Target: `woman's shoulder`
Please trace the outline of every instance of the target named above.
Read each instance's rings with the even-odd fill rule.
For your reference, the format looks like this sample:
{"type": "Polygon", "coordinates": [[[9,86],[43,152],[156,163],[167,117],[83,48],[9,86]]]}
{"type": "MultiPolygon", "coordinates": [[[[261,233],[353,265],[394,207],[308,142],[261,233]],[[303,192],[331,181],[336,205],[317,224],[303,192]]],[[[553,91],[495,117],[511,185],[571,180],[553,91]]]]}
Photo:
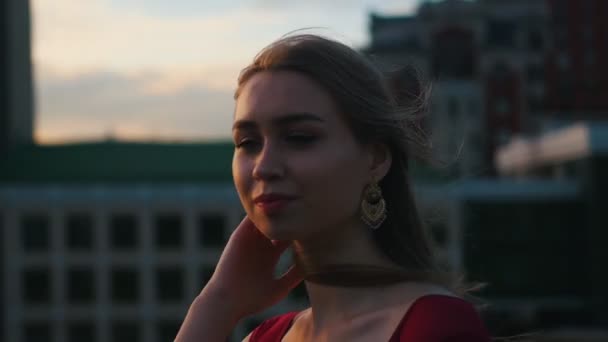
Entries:
{"type": "Polygon", "coordinates": [[[397,341],[437,341],[448,342],[469,341],[473,342],[490,341],[489,335],[483,323],[479,314],[473,304],[459,297],[440,294],[432,294],[420,297],[414,302],[404,317],[400,331],[400,337],[397,341]]]}
{"type": "Polygon", "coordinates": [[[269,318],[264,321],[252,331],[249,337],[248,341],[252,342],[259,341],[280,341],[281,339],[289,328],[294,318],[299,312],[290,312],[288,313],[282,314],[269,318]]]}

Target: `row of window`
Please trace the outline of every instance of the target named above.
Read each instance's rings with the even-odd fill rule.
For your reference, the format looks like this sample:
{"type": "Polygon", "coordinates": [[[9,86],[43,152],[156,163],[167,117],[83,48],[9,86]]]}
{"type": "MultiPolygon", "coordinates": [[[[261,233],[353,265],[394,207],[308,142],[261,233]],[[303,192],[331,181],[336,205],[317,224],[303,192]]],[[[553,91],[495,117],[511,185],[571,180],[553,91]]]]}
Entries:
{"type": "MultiPolygon", "coordinates": [[[[98,341],[99,330],[94,321],[74,321],[66,323],[66,337],[68,342],[94,342],[98,341]]],[[[134,321],[113,321],[110,325],[110,340],[114,342],[130,342],[143,341],[142,325],[134,321]]],[[[53,341],[53,326],[51,322],[43,321],[31,321],[24,324],[22,334],[23,342],[53,341]]],[[[155,323],[155,330],[156,341],[173,341],[181,324],[180,320],[162,320],[155,323]]]]}
{"type": "MultiPolygon", "coordinates": [[[[25,252],[40,252],[49,251],[51,244],[50,219],[48,215],[38,214],[23,215],[20,220],[21,244],[25,252]]],[[[132,214],[118,214],[110,217],[108,229],[108,239],[110,248],[117,250],[130,250],[137,249],[140,244],[140,225],[136,216],[132,214]]],[[[89,251],[95,248],[96,242],[92,215],[81,213],[67,215],[65,223],[65,244],[67,249],[71,251],[89,251]]],[[[154,245],[160,249],[178,249],[183,247],[185,239],[184,232],[184,218],[177,214],[162,214],[154,217],[153,224],[154,245]]],[[[198,243],[204,247],[222,247],[226,241],[226,216],[219,214],[205,214],[200,216],[197,223],[198,243]]]]}
{"type": "MultiPolygon", "coordinates": [[[[91,269],[76,267],[67,270],[65,274],[65,284],[64,293],[66,304],[78,306],[94,304],[97,300],[98,274],[91,269]]],[[[185,272],[180,268],[157,267],[154,273],[153,284],[147,285],[153,287],[155,298],[162,304],[181,303],[190,301],[192,294],[187,293],[185,281],[185,272]]],[[[113,303],[121,305],[134,305],[141,301],[141,279],[140,272],[132,268],[116,267],[109,272],[109,298],[113,303]]],[[[26,305],[51,305],[53,290],[52,276],[49,268],[33,268],[22,271],[22,299],[26,305]]],[[[199,270],[198,280],[201,289],[210,279],[214,271],[214,266],[202,266],[199,270]]],[[[296,300],[307,300],[306,288],[302,284],[290,293],[290,297],[296,300]]]]}
{"type": "MultiPolygon", "coordinates": [[[[81,305],[91,304],[96,301],[99,273],[92,269],[81,266],[69,268],[65,274],[65,297],[68,304],[81,305]]],[[[120,266],[112,268],[109,273],[109,288],[111,301],[118,304],[137,304],[141,299],[141,272],[131,267],[120,266]]],[[[162,303],[169,303],[186,301],[191,299],[186,297],[192,295],[187,293],[185,283],[185,273],[183,269],[178,267],[157,267],[154,272],[154,281],[151,285],[154,290],[156,299],[162,303]]],[[[31,305],[50,305],[53,292],[52,272],[48,267],[27,268],[22,273],[22,297],[25,303],[31,305]]],[[[200,268],[198,280],[202,287],[210,278],[214,270],[213,266],[202,266],[200,268]]]]}

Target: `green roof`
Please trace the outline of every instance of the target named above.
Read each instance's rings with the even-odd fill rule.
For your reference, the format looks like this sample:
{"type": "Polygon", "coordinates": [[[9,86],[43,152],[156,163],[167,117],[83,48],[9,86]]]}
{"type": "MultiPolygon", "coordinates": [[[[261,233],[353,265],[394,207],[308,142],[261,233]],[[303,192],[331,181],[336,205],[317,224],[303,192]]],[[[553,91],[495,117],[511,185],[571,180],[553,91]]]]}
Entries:
{"type": "MultiPolygon", "coordinates": [[[[57,145],[32,145],[15,147],[0,154],[0,184],[49,184],[168,183],[232,183],[231,164],[234,146],[231,142],[171,143],[132,143],[104,142],[57,145]]],[[[410,173],[415,183],[432,184],[445,183],[455,179],[447,174],[446,170],[439,170],[412,161],[410,168],[410,173]]]]}
{"type": "Polygon", "coordinates": [[[60,145],[40,145],[18,146],[0,154],[0,184],[19,184],[66,183],[75,184],[108,183],[201,183],[232,182],[231,167],[233,144],[229,142],[197,143],[145,143],[100,142],[60,145]]]}

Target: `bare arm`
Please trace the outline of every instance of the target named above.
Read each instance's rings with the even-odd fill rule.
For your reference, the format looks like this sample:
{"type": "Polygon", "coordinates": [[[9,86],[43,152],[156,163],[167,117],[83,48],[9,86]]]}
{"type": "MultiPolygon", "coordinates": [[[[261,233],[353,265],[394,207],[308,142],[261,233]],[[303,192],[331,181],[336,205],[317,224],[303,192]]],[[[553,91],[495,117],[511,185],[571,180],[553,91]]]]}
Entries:
{"type": "Polygon", "coordinates": [[[238,322],[238,318],[234,316],[234,310],[229,307],[226,302],[221,300],[221,296],[210,294],[203,291],[192,303],[176,338],[174,342],[188,342],[195,341],[224,342],[228,337],[238,322]]]}
{"type": "Polygon", "coordinates": [[[274,269],[281,255],[290,244],[286,241],[282,242],[272,241],[261,234],[249,219],[245,218],[232,234],[224,250],[213,275],[202,291],[192,303],[175,340],[177,342],[224,342],[240,319],[275,304],[287,295],[291,289],[301,282],[302,278],[300,270],[295,266],[276,280],[274,276],[274,269]]]}

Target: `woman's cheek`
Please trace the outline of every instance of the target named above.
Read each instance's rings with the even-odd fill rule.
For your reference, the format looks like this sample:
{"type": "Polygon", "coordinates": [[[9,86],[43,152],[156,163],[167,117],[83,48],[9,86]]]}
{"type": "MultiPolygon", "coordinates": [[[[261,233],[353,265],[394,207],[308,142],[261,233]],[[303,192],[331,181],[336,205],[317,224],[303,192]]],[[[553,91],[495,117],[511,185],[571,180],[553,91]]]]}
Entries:
{"type": "Polygon", "coordinates": [[[243,205],[246,209],[249,205],[248,200],[250,195],[251,181],[251,175],[247,162],[238,157],[234,157],[232,168],[234,184],[243,205]]]}

